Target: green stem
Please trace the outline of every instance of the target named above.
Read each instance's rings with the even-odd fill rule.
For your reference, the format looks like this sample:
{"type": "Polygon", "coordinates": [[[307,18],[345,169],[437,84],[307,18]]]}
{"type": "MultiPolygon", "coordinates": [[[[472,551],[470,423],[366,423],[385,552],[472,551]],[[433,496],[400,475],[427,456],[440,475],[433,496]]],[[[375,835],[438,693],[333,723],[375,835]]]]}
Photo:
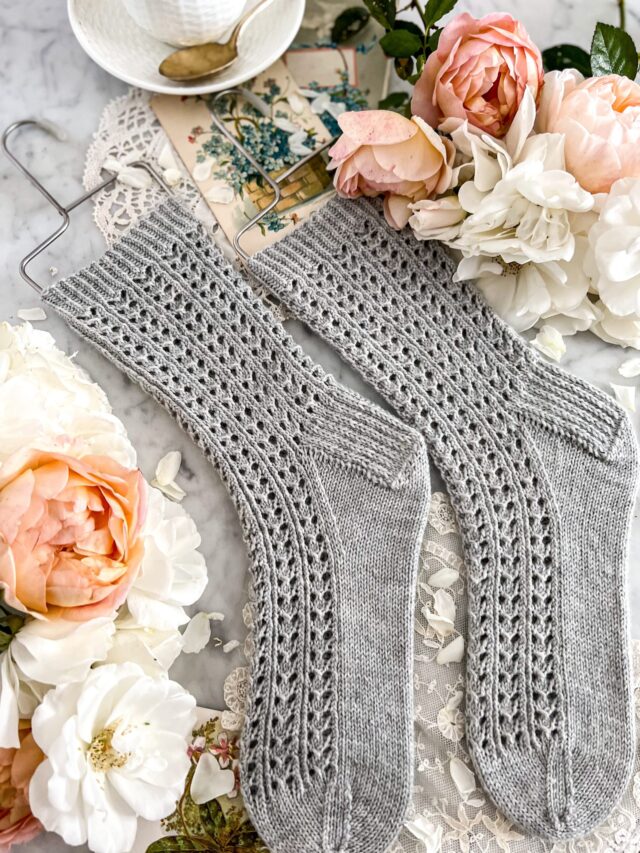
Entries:
{"type": "Polygon", "coordinates": [[[617,0],[618,4],[619,14],[619,22],[620,20],[619,26],[622,30],[626,30],[626,15],[625,0],[617,0]]]}

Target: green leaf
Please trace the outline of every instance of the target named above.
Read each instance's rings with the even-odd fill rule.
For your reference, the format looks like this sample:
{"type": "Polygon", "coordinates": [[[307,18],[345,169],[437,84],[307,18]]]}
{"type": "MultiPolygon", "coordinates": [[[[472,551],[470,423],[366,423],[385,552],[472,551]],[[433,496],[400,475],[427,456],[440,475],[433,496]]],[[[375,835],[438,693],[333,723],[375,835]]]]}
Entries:
{"type": "Polygon", "coordinates": [[[622,29],[598,21],[596,26],[591,47],[591,71],[594,76],[602,76],[610,74],[616,74],[635,79],[638,69],[638,54],[631,36],[622,29]]]}
{"type": "Polygon", "coordinates": [[[436,28],[430,34],[426,44],[428,53],[432,53],[437,49],[439,41],[443,28],[436,28]]]}
{"type": "Polygon", "coordinates": [[[395,0],[363,0],[364,4],[369,11],[372,17],[386,29],[388,30],[392,29],[395,21],[395,17],[396,5],[395,0]]]}
{"type": "Polygon", "coordinates": [[[349,7],[339,14],[335,21],[331,31],[331,41],[337,44],[342,44],[359,33],[366,25],[370,18],[370,12],[361,7],[349,7]]]}
{"type": "Polygon", "coordinates": [[[406,115],[406,110],[409,104],[410,96],[408,92],[393,92],[383,99],[379,101],[378,107],[379,109],[395,111],[406,115]]]}
{"type": "Polygon", "coordinates": [[[423,43],[421,38],[414,33],[404,29],[393,30],[380,39],[380,45],[383,49],[386,55],[396,58],[408,58],[419,52],[423,49],[423,43]]]}
{"type": "Polygon", "coordinates": [[[427,31],[445,15],[449,12],[456,6],[457,0],[428,0],[423,13],[423,20],[427,31]]]}
{"type": "Polygon", "coordinates": [[[184,853],[184,851],[194,851],[202,849],[194,844],[187,836],[167,836],[154,842],[147,848],[146,853],[184,853]]]}
{"type": "Polygon", "coordinates": [[[576,45],[568,44],[560,44],[551,47],[543,51],[542,55],[544,66],[547,71],[575,68],[586,77],[591,76],[591,67],[589,54],[584,50],[576,45]]]}
{"type": "Polygon", "coordinates": [[[24,614],[18,612],[5,603],[3,597],[0,595],[0,652],[6,650],[14,637],[24,624],[25,618],[24,614]]]}
{"type": "Polygon", "coordinates": [[[205,804],[200,806],[200,819],[203,828],[207,834],[214,840],[219,838],[220,834],[226,830],[226,819],[220,803],[214,799],[205,804]]]}
{"type": "Polygon", "coordinates": [[[405,30],[408,32],[414,33],[421,41],[424,41],[424,31],[417,25],[413,21],[400,20],[396,20],[394,27],[394,30],[405,30]]]}

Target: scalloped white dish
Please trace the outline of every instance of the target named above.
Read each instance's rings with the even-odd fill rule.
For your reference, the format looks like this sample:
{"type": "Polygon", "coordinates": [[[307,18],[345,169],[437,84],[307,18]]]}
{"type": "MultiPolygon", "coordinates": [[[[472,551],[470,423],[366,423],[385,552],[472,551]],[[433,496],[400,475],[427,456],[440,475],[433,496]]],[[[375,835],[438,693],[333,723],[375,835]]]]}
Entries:
{"type": "MultiPolygon", "coordinates": [[[[121,0],[68,0],[67,11],[73,32],[85,52],[107,72],[129,84],[154,92],[184,96],[203,94],[219,91],[238,85],[264,71],[286,51],[297,33],[304,14],[305,0],[275,0],[248,22],[241,34],[238,46],[239,57],[233,65],[218,75],[189,83],[170,81],[158,73],[158,65],[175,47],[154,38],[138,26],[127,12],[121,0]]],[[[246,8],[251,8],[258,0],[253,0],[246,8]]]]}

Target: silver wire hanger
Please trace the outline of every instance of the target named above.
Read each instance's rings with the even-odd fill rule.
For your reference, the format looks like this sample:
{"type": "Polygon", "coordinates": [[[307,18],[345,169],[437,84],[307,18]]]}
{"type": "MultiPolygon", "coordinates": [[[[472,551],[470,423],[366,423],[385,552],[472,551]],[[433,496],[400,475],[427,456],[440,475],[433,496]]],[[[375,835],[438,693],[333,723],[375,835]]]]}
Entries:
{"type": "MultiPolygon", "coordinates": [[[[19,270],[22,277],[38,294],[42,294],[46,288],[30,276],[27,271],[28,265],[49,246],[66,232],[70,224],[70,213],[98,193],[112,186],[118,178],[116,174],[103,170],[109,177],[65,206],[57,200],[15,155],[9,148],[9,139],[18,131],[26,127],[37,128],[60,141],[66,140],[66,134],[55,124],[45,121],[33,119],[24,119],[13,123],[3,131],[0,143],[5,154],[14,165],[43,196],[62,218],[61,224],[50,235],[31,251],[20,261],[19,270]]],[[[156,183],[169,194],[169,188],[151,165],[141,160],[127,164],[145,170],[156,183]]]]}
{"type": "MultiPolygon", "coordinates": [[[[43,196],[62,218],[61,225],[22,259],[19,266],[20,276],[40,295],[47,289],[28,274],[27,267],[41,253],[66,232],[70,225],[70,213],[98,193],[113,186],[117,179],[117,175],[104,169],[109,177],[67,205],[60,203],[11,151],[8,145],[10,137],[22,128],[30,127],[39,129],[60,141],[66,140],[66,134],[57,125],[43,120],[25,119],[13,123],[3,131],[0,143],[5,154],[14,165],[43,196]]],[[[264,104],[252,93],[243,87],[218,92],[209,103],[212,119],[218,131],[244,156],[273,192],[273,198],[267,206],[250,219],[234,236],[232,242],[235,252],[244,262],[250,258],[239,243],[243,236],[265,216],[278,205],[282,198],[282,184],[301,167],[327,149],[336,139],[330,140],[295,163],[275,178],[269,173],[228,129],[218,114],[217,108],[222,98],[236,95],[244,98],[260,111],[264,113],[264,104]]],[[[142,159],[126,164],[145,170],[164,191],[171,195],[171,190],[153,167],[142,159]]]]}
{"type": "Polygon", "coordinates": [[[282,192],[281,185],[300,168],[323,152],[336,141],[336,137],[331,139],[292,165],[276,178],[271,175],[259,164],[255,158],[229,130],[218,114],[218,105],[223,98],[235,95],[243,97],[261,112],[264,112],[264,105],[255,95],[245,88],[236,88],[218,92],[208,103],[213,122],[220,133],[247,159],[254,169],[271,188],[274,195],[272,201],[245,224],[233,237],[232,244],[235,251],[243,261],[247,261],[249,257],[240,244],[241,238],[265,216],[278,205],[282,198],[282,192]]]}

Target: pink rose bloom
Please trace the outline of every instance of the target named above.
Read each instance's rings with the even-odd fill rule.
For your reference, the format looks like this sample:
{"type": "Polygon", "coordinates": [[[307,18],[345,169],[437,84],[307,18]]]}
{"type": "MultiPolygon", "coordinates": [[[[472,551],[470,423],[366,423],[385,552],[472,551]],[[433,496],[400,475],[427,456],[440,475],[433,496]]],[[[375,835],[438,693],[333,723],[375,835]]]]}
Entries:
{"type": "Polygon", "coordinates": [[[627,77],[612,75],[584,79],[574,70],[560,72],[551,72],[546,75],[537,123],[538,131],[565,134],[565,166],[583,188],[593,193],[607,193],[618,179],[626,177],[640,177],[640,86],[627,77]]]}
{"type": "Polygon", "coordinates": [[[338,120],[343,134],[330,150],[331,160],[328,168],[335,168],[334,184],[338,193],[344,197],[375,196],[385,193],[385,214],[391,227],[400,228],[404,226],[411,214],[409,203],[443,192],[450,186],[455,149],[452,142],[441,136],[417,116],[410,120],[394,112],[381,110],[342,113],[338,120]]]}
{"type": "Polygon", "coordinates": [[[543,79],[543,67],[540,51],[531,40],[522,24],[507,14],[497,13],[476,19],[467,13],[462,13],[454,18],[442,31],[437,50],[428,57],[422,73],[415,86],[412,101],[412,111],[436,128],[446,118],[468,119],[469,123],[496,137],[504,136],[512,123],[527,87],[537,102],[543,79]]]}
{"type": "Polygon", "coordinates": [[[7,604],[40,617],[84,620],[111,612],[121,604],[139,568],[143,551],[140,535],[146,506],[146,485],[139,471],[126,469],[109,458],[92,456],[79,460],[57,453],[29,450],[13,454],[0,469],[0,587],[4,587],[7,604]]]}
{"type": "Polygon", "coordinates": [[[13,844],[18,844],[29,841],[42,831],[41,823],[32,815],[28,798],[29,783],[36,768],[45,757],[32,738],[30,722],[22,720],[20,724],[20,747],[16,749],[0,749],[0,853],[9,853],[13,844]]]}

